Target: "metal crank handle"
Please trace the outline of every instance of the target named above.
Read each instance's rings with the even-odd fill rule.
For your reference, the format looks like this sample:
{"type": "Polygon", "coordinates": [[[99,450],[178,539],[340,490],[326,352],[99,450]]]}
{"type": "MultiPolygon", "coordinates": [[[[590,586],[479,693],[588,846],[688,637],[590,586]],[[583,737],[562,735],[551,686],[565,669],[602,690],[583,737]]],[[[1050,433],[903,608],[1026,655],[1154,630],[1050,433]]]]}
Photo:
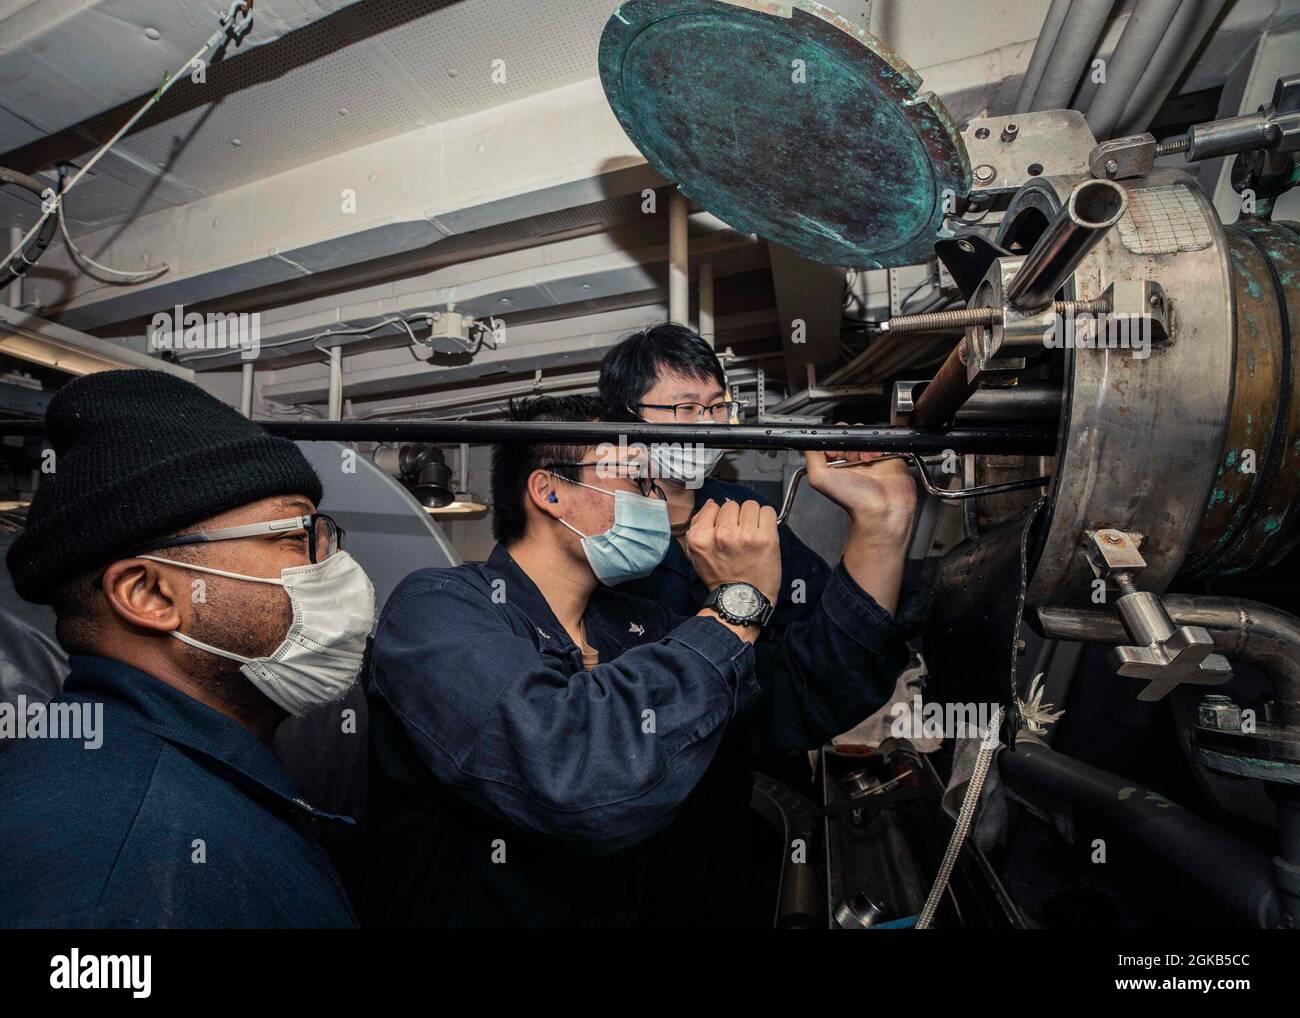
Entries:
{"type": "MultiPolygon", "coordinates": [[[[1050,482],[1050,477],[1046,476],[963,489],[948,490],[936,487],[931,481],[926,470],[926,460],[916,453],[890,453],[868,461],[838,461],[829,463],[827,467],[836,468],[859,466],[868,466],[891,459],[903,459],[916,470],[925,489],[931,495],[941,499],[966,499],[1044,486],[1050,482]]],[[[780,512],[777,518],[778,524],[784,523],[790,512],[800,483],[807,472],[806,466],[801,465],[794,473],[784,496],[780,512]]]]}

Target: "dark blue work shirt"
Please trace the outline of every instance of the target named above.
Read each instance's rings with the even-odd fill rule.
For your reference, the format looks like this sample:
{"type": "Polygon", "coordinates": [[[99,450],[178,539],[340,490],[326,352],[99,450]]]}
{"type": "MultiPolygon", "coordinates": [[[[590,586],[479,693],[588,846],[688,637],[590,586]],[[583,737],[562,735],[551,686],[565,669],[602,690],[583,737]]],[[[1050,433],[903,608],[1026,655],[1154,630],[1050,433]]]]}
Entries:
{"type": "MultiPolygon", "coordinates": [[[[771,626],[777,629],[804,618],[811,612],[826,586],[832,571],[823,559],[799,539],[786,524],[778,527],[782,573],[781,586],[771,626]],[[804,581],[796,587],[795,580],[804,581]]],[[[655,601],[679,615],[692,615],[700,609],[710,592],[697,574],[680,542],[674,539],[660,565],[648,576],[618,585],[620,591],[655,601]]],[[[752,499],[763,505],[770,505],[770,501],[751,488],[707,477],[695,493],[694,513],[710,498],[720,505],[728,499],[741,503],[752,499]]]]}
{"type": "Polygon", "coordinates": [[[0,757],[0,927],[95,928],[144,927],[350,927],[356,922],[330,862],[307,828],[339,820],[314,810],[298,798],[291,780],[269,749],[239,723],[129,665],[93,656],[73,656],[63,693],[52,702],[66,710],[102,703],[101,745],[91,749],[84,740],[42,738],[20,741],[0,757]]]}
{"type": "Polygon", "coordinates": [[[635,925],[735,925],[741,908],[735,881],[744,879],[744,863],[708,835],[724,817],[743,830],[750,794],[750,753],[815,747],[881,707],[908,657],[900,633],[887,613],[839,566],[808,617],[751,646],[712,618],[678,616],[659,604],[605,587],[594,592],[583,619],[586,637],[601,659],[591,670],[533,583],[500,545],[485,564],[417,571],[401,583],[382,612],[366,682],[371,721],[364,923],[388,926],[524,926],[601,928],[635,925]]]}

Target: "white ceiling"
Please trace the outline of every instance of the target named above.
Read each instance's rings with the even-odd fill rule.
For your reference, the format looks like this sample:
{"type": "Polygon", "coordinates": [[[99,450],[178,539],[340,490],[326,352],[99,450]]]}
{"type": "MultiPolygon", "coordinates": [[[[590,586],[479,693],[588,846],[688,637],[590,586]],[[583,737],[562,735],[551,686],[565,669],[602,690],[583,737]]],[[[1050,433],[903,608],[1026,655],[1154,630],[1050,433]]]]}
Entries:
{"type": "MultiPolygon", "coordinates": [[[[90,254],[120,268],[168,264],[168,275],[127,287],[105,286],[73,267],[57,243],[24,283],[23,298],[65,324],[133,338],[140,317],[179,300],[260,310],[290,335],[386,316],[396,309],[470,298],[470,311],[513,315],[510,348],[459,369],[413,368],[409,351],[380,336],[348,347],[347,398],[378,399],[447,382],[471,384],[475,372],[584,366],[623,330],[663,317],[661,283],[666,252],[642,239],[626,250],[617,233],[639,218],[642,188],[659,185],[613,118],[597,79],[598,39],[618,0],[255,0],[264,47],[239,49],[209,69],[207,83],[178,82],[158,109],[106,156],[67,202],[74,233],[90,254]],[[521,263],[505,290],[485,282],[472,294],[444,292],[443,266],[486,272],[507,251],[521,263]],[[562,258],[571,234],[585,237],[604,230],[611,250],[588,258],[562,258]],[[337,214],[339,187],[356,187],[367,203],[359,216],[337,214]],[[430,273],[429,290],[404,300],[422,273],[430,273]],[[529,301],[502,301],[530,286],[529,301]]],[[[0,0],[0,164],[27,171],[87,157],[129,117],[167,69],[189,56],[214,26],[219,0],[0,0]],[[140,42],[149,27],[161,34],[151,49],[140,42]]],[[[1049,0],[875,0],[869,24],[940,96],[957,121],[1010,108],[1049,0]]],[[[1293,10],[1300,0],[1233,0],[1219,35],[1201,56],[1213,84],[1281,5],[1293,10]]],[[[280,367],[269,357],[258,371],[260,391],[284,403],[323,400],[324,367],[290,345],[280,367]]],[[[726,342],[778,343],[775,305],[751,303],[719,311],[718,330],[726,342]]],[[[0,223],[30,225],[36,206],[9,187],[0,191],[0,223]]],[[[754,266],[716,258],[719,293],[754,266]]],[[[822,0],[851,18],[867,19],[867,0],[822,0]]],[[[651,232],[666,241],[662,215],[651,232]]],[[[693,268],[703,238],[692,240],[693,268]]]]}
{"type": "MultiPolygon", "coordinates": [[[[594,76],[599,36],[612,7],[611,0],[363,0],[284,36],[272,46],[235,54],[209,68],[206,85],[178,82],[146,125],[121,141],[68,200],[74,233],[171,207],[383,138],[464,115],[594,76]],[[505,81],[493,81],[494,68],[504,68],[505,81]]],[[[62,64],[107,67],[132,58],[86,29],[105,23],[105,9],[122,7],[122,0],[107,0],[85,7],[49,33],[62,45],[62,64]]],[[[6,160],[20,169],[22,162],[82,161],[97,147],[78,134],[104,141],[125,117],[120,109],[16,153],[26,159],[6,160]]],[[[37,124],[66,121],[67,95],[28,87],[23,115],[37,124]]],[[[0,153],[24,146],[42,133],[0,108],[0,153]]],[[[30,221],[32,204],[8,190],[3,197],[18,222],[30,221]]],[[[0,82],[5,78],[5,47],[0,41],[0,82]]],[[[134,33],[151,18],[135,17],[134,33]]]]}

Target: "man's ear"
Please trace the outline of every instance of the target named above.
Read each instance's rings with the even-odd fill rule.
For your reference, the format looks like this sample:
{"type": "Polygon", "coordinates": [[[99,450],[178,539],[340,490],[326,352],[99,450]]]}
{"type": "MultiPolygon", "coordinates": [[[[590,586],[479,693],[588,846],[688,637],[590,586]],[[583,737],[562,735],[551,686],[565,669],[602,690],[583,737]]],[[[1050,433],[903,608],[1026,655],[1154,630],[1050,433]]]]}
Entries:
{"type": "Polygon", "coordinates": [[[559,492],[559,482],[545,470],[537,469],[530,473],[527,484],[527,496],[536,509],[554,518],[563,516],[563,500],[559,492]]]}
{"type": "Polygon", "coordinates": [[[111,564],[105,572],[101,588],[112,611],[128,625],[167,633],[179,628],[185,615],[181,607],[182,600],[189,604],[192,588],[171,570],[166,570],[158,563],[140,559],[126,559],[111,564]]]}

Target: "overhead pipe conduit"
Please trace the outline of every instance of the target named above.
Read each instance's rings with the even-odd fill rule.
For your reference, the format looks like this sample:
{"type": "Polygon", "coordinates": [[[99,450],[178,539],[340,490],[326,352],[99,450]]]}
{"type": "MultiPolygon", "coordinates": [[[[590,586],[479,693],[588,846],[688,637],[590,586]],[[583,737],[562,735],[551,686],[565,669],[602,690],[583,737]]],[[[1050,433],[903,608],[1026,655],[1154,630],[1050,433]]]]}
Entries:
{"type": "Polygon", "coordinates": [[[1087,123],[1095,138],[1100,141],[1110,138],[1125,106],[1165,35],[1180,6],[1180,0],[1139,0],[1129,19],[1106,67],[1104,81],[1099,84],[1086,109],[1087,123]]]}
{"type": "Polygon", "coordinates": [[[1113,0],[1073,0],[1065,17],[1049,58],[1045,63],[1042,75],[1029,109],[1035,111],[1061,109],[1067,107],[1092,56],[1113,4],[1113,0]]]}
{"type": "Polygon", "coordinates": [[[1158,45],[1128,97],[1114,129],[1115,136],[1126,136],[1146,132],[1160,107],[1181,77],[1188,64],[1224,8],[1226,0],[1184,0],[1163,35],[1158,45]]]}

